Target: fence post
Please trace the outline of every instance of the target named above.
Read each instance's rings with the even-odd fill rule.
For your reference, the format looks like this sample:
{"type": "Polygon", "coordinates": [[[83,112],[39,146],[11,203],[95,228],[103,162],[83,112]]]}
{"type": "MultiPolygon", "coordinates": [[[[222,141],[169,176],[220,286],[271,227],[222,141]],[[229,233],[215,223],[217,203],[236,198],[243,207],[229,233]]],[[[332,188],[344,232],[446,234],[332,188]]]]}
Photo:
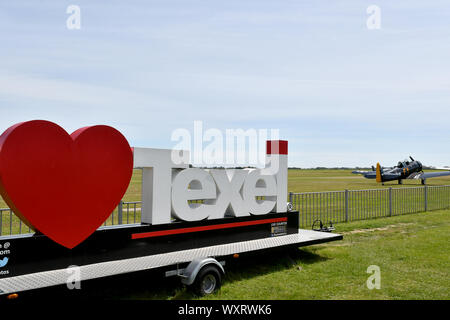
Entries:
{"type": "Polygon", "coordinates": [[[389,190],[389,217],[393,216],[392,215],[392,187],[390,187],[389,190]]]}
{"type": "Polygon", "coordinates": [[[348,222],[349,220],[348,213],[349,215],[349,192],[346,188],[345,193],[345,221],[348,222]]]}
{"type": "Polygon", "coordinates": [[[289,201],[292,205],[293,204],[293,200],[292,202],[293,196],[293,192],[289,192],[289,201]]]}
{"type": "Polygon", "coordinates": [[[426,184],[424,187],[424,211],[427,211],[428,209],[428,188],[426,184]]]}
{"type": "Polygon", "coordinates": [[[119,203],[118,208],[118,224],[122,224],[123,222],[123,202],[122,199],[119,203]]]}

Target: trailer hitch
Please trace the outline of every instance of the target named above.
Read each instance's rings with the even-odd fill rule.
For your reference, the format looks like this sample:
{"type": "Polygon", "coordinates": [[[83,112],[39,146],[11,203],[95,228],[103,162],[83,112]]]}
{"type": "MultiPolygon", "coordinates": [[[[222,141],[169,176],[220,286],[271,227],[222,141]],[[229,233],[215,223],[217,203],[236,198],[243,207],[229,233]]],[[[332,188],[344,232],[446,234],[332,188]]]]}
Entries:
{"type": "Polygon", "coordinates": [[[314,231],[325,232],[331,232],[335,230],[335,228],[330,220],[329,223],[328,221],[329,226],[325,226],[321,220],[317,219],[318,220],[315,220],[312,226],[312,230],[314,231]]]}

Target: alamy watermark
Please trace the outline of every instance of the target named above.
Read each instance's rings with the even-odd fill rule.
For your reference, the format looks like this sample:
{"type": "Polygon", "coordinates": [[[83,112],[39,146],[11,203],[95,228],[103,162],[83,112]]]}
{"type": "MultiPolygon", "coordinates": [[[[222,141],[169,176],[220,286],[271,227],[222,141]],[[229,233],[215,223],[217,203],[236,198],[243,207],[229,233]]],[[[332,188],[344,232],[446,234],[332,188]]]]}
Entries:
{"type": "Polygon", "coordinates": [[[367,269],[366,273],[371,274],[367,280],[366,283],[368,289],[370,290],[377,289],[381,289],[381,271],[379,266],[375,265],[370,265],[367,269]]]}
{"type": "Polygon", "coordinates": [[[369,5],[371,6],[367,7],[366,12],[369,16],[366,21],[366,25],[369,30],[376,30],[381,29],[381,9],[379,6],[375,5],[369,5]]]}
{"type": "Polygon", "coordinates": [[[67,272],[68,276],[66,280],[66,284],[68,289],[71,290],[77,289],[77,290],[81,289],[81,269],[80,267],[75,265],[70,265],[66,270],[66,274],[67,272]]]}
{"type": "Polygon", "coordinates": [[[66,10],[66,13],[71,15],[67,18],[66,22],[66,26],[68,30],[77,30],[81,29],[81,10],[79,6],[77,5],[69,5],[66,10]]]}
{"type": "MultiPolygon", "coordinates": [[[[72,4],[67,7],[66,12],[69,16],[66,21],[66,26],[68,30],[81,30],[81,8],[77,5],[72,4]]],[[[372,4],[367,7],[366,12],[368,16],[366,23],[367,29],[372,30],[376,30],[381,29],[381,9],[378,5],[372,4]]]]}
{"type": "Polygon", "coordinates": [[[172,159],[174,163],[191,163],[197,166],[207,166],[212,167],[216,166],[233,167],[247,166],[264,168],[267,165],[266,160],[266,141],[271,140],[279,140],[279,129],[241,129],[243,128],[222,130],[215,128],[211,128],[205,129],[202,121],[194,121],[193,127],[192,131],[185,128],[179,128],[173,131],[170,139],[177,144],[173,147],[172,159]],[[185,150],[190,151],[190,160],[188,154],[179,152],[179,150],[185,150]]]}

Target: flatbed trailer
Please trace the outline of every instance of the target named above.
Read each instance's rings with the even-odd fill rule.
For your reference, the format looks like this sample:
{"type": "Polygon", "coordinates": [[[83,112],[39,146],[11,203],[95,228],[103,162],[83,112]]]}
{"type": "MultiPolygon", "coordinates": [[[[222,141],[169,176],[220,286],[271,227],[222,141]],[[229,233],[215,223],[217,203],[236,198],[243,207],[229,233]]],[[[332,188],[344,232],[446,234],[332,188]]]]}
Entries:
{"type": "Polygon", "coordinates": [[[0,193],[8,205],[25,224],[38,231],[33,234],[4,237],[0,237],[0,296],[14,295],[20,292],[67,284],[71,289],[71,283],[160,268],[165,269],[167,276],[179,276],[183,283],[202,295],[211,293],[219,287],[225,271],[224,266],[228,258],[248,253],[277,248],[297,247],[343,239],[340,235],[303,230],[299,230],[299,211],[292,211],[292,205],[287,203],[288,142],[284,140],[266,140],[265,168],[258,169],[205,169],[190,167],[188,150],[132,148],[120,132],[108,126],[83,127],[69,136],[65,130],[50,121],[37,120],[15,124],[3,133],[0,140],[1,161],[0,193]],[[131,180],[133,168],[142,170],[142,200],[141,223],[98,228],[122,199],[131,180]],[[43,199],[55,199],[55,204],[49,208],[43,199]]]}
{"type": "Polygon", "coordinates": [[[48,287],[67,284],[70,274],[67,269],[77,267],[81,281],[147,270],[165,269],[165,276],[178,276],[184,284],[193,287],[198,294],[209,294],[218,288],[225,271],[224,267],[228,259],[241,255],[279,248],[303,247],[342,239],[342,235],[302,229],[298,229],[298,212],[224,219],[218,221],[208,220],[197,222],[183,222],[156,226],[140,224],[134,224],[100,228],[79,246],[73,249],[67,249],[55,243],[43,235],[35,234],[4,237],[0,237],[1,249],[9,258],[7,265],[0,269],[3,273],[0,277],[0,295],[8,295],[48,287]]]}

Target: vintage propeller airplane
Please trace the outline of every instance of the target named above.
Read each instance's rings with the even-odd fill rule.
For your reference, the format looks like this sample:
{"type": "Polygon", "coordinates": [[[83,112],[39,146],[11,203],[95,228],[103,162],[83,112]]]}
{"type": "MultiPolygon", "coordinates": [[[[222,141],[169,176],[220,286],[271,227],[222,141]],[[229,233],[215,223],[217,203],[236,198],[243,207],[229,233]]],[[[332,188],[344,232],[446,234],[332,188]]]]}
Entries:
{"type": "Polygon", "coordinates": [[[402,180],[407,179],[421,179],[423,186],[426,182],[426,179],[437,177],[446,176],[450,176],[450,168],[448,167],[441,168],[433,167],[435,169],[445,170],[447,171],[433,172],[423,172],[423,166],[421,162],[415,160],[410,156],[411,161],[407,160],[402,161],[398,162],[397,166],[388,168],[382,168],[378,162],[376,168],[372,166],[372,171],[359,171],[359,170],[351,172],[354,174],[362,174],[365,178],[370,179],[376,179],[376,181],[384,184],[384,182],[393,181],[397,180],[399,184],[402,184],[402,180]]]}

